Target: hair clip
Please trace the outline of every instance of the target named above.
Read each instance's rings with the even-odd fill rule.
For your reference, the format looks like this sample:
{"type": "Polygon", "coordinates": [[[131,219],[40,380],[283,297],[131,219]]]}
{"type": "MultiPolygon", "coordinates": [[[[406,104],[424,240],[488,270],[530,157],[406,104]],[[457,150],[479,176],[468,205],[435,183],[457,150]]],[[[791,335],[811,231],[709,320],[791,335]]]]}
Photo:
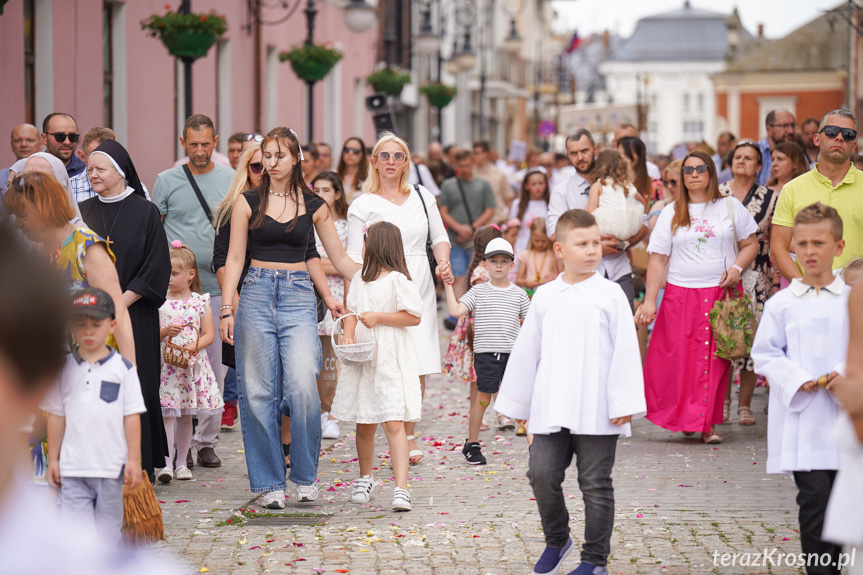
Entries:
{"type": "Polygon", "coordinates": [[[288,131],[296,138],[298,143],[300,160],[304,162],[304,158],[303,149],[301,145],[299,145],[299,139],[298,135],[293,129],[289,128],[288,127],[288,131]]]}
{"type": "Polygon", "coordinates": [[[178,249],[183,247],[183,244],[181,240],[173,240],[171,243],[172,248],[178,249]]]}
{"type": "Polygon", "coordinates": [[[499,231],[501,231],[501,227],[494,223],[493,223],[489,225],[491,226],[490,227],[499,231]]]}

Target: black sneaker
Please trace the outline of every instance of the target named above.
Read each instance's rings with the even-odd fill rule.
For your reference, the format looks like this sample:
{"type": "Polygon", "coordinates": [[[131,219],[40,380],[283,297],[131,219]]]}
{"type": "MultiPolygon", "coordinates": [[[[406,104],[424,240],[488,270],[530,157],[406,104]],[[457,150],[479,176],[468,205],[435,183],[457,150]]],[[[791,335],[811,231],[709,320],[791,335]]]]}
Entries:
{"type": "Polygon", "coordinates": [[[466,440],[462,450],[462,454],[469,465],[486,465],[486,460],[481,451],[479,442],[470,443],[466,440]]]}
{"type": "Polygon", "coordinates": [[[453,331],[457,325],[457,319],[452,316],[449,316],[443,320],[443,324],[446,329],[450,331],[453,331]]]}

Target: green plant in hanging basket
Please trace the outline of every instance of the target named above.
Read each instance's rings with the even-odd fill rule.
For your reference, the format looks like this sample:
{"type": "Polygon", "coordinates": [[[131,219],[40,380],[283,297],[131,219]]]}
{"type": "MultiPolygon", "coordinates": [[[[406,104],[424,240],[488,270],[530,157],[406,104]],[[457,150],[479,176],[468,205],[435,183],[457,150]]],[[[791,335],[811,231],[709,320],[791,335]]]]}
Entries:
{"type": "Polygon", "coordinates": [[[340,51],[323,46],[311,44],[302,44],[287,52],[280,53],[279,58],[281,62],[289,61],[296,75],[303,80],[315,82],[323,79],[343,56],[340,51]]]}
{"type": "Polygon", "coordinates": [[[451,86],[437,82],[424,85],[418,90],[425,95],[428,101],[431,105],[440,109],[446,107],[457,94],[457,87],[451,86]]]}
{"type": "Polygon", "coordinates": [[[168,10],[165,15],[158,15],[154,14],[140,23],[142,28],[148,35],[159,38],[171,54],[177,57],[194,58],[204,57],[212,46],[227,30],[227,22],[225,17],[213,11],[204,14],[194,13],[180,13],[168,10]]]}
{"type": "Polygon", "coordinates": [[[383,92],[392,96],[397,97],[400,95],[405,85],[411,82],[411,73],[399,71],[388,67],[379,70],[366,77],[367,83],[372,86],[376,92],[383,92]]]}

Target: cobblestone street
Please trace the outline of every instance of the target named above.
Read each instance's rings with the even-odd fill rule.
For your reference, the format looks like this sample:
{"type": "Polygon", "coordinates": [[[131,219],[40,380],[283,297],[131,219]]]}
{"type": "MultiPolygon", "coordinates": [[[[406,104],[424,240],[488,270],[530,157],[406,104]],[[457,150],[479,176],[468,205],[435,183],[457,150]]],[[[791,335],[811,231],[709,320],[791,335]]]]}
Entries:
{"type": "MultiPolygon", "coordinates": [[[[467,431],[467,387],[440,376],[430,378],[420,427],[426,461],[409,472],[414,511],[400,514],[390,510],[392,487],[383,432],[377,436],[377,483],[370,506],[349,504],[351,482],[358,473],[352,425],[342,424],[342,438],[323,442],[319,476],[320,499],[312,504],[297,504],[290,482],[286,510],[267,514],[249,489],[240,431],[222,433],[218,452],[224,464],[220,469],[194,468],[194,481],[155,486],[162,505],[168,541],[158,546],[159,552],[181,555],[192,570],[217,574],[285,573],[426,574],[528,574],[544,547],[537,509],[526,476],[528,461],[526,438],[491,430],[481,435],[489,465],[470,468],[459,453],[467,431]]],[[[800,553],[793,480],[765,474],[766,444],[766,393],[759,387],[752,405],[758,424],[748,428],[732,423],[719,427],[726,441],[715,447],[662,430],[642,418],[633,425],[633,437],[620,439],[614,475],[617,514],[608,568],[612,574],[789,573],[803,572],[781,564],[753,567],[724,567],[714,564],[714,553],[778,552],[800,553]]],[[[579,546],[583,532],[583,507],[573,468],[566,483],[574,542],[579,546]]],[[[566,560],[562,574],[574,569],[579,561],[577,551],[566,560]]]]}

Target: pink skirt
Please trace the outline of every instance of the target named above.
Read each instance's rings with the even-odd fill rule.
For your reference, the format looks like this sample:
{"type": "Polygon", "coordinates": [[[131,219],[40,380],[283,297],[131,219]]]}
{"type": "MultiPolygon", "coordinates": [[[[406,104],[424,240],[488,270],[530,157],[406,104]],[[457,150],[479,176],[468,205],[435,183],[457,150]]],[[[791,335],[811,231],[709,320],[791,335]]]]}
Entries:
{"type": "Polygon", "coordinates": [[[708,432],[713,425],[722,423],[724,402],[731,362],[716,357],[713,335],[709,322],[709,312],[722,293],[722,288],[686,288],[667,284],[649,344],[644,369],[645,389],[647,405],[647,418],[655,424],[672,431],[708,432]]]}

